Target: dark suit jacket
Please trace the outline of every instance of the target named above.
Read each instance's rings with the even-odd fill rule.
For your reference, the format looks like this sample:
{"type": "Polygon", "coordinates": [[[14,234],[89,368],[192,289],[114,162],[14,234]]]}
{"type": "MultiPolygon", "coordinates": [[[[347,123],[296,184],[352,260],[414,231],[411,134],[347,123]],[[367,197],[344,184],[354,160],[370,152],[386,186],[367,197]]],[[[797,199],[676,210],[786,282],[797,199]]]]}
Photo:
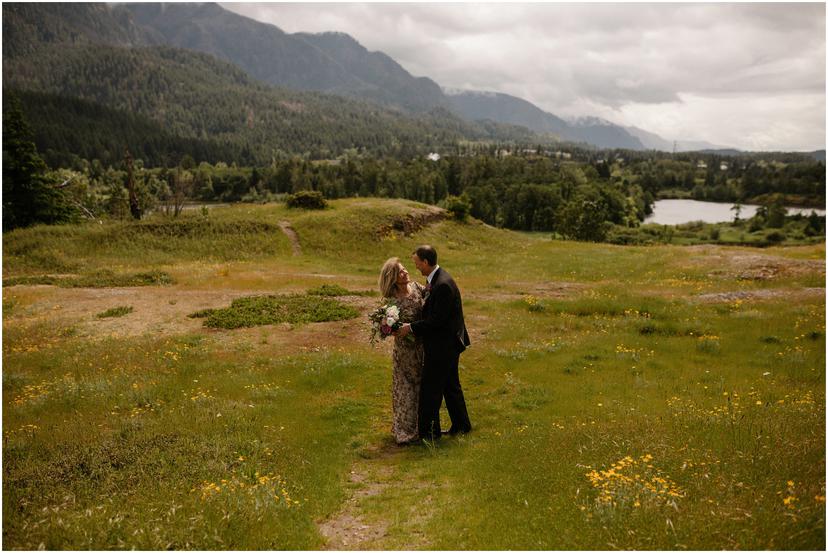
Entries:
{"type": "Polygon", "coordinates": [[[451,276],[440,267],[432,279],[430,292],[427,297],[423,309],[422,320],[411,323],[412,330],[415,335],[423,337],[425,354],[432,359],[445,357],[451,355],[458,355],[470,345],[469,336],[465,326],[460,292],[451,276]]]}

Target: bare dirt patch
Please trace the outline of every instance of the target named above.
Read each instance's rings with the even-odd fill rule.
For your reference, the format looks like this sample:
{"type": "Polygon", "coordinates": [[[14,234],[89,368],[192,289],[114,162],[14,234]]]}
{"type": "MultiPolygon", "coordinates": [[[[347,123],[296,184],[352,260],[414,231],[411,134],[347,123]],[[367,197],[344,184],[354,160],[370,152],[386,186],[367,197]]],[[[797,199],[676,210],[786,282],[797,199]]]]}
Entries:
{"type": "Polygon", "coordinates": [[[742,280],[770,280],[785,276],[800,276],[808,274],[825,275],[825,260],[813,260],[797,259],[761,253],[735,251],[719,246],[703,245],[701,246],[690,246],[685,249],[689,254],[686,262],[695,266],[708,266],[712,264],[716,267],[708,275],[714,278],[742,280]]]}
{"type": "MultiPolygon", "coordinates": [[[[263,290],[184,290],[173,287],[71,288],[39,285],[15,287],[14,296],[25,298],[25,305],[13,309],[3,323],[24,324],[58,320],[65,325],[73,325],[79,334],[90,338],[142,336],[147,334],[170,335],[201,332],[221,336],[230,342],[262,341],[264,332],[266,342],[293,351],[307,351],[315,348],[344,346],[355,341],[367,343],[369,329],[366,317],[344,321],[296,326],[284,324],[227,331],[203,328],[203,319],[191,318],[187,316],[203,309],[226,307],[238,297],[275,293],[273,289],[263,290]],[[134,311],[122,317],[99,319],[97,314],[118,306],[132,306],[134,311]]],[[[365,313],[375,305],[377,299],[364,296],[344,296],[337,299],[365,313]]]]}
{"type": "Polygon", "coordinates": [[[13,318],[20,322],[60,319],[75,325],[80,333],[91,338],[107,336],[135,336],[149,333],[176,334],[198,331],[204,322],[199,319],[191,319],[187,315],[203,309],[225,306],[238,297],[258,293],[253,291],[206,290],[183,290],[167,287],[81,288],[64,289],[51,286],[32,286],[38,292],[35,299],[21,313],[15,313],[13,318]],[[133,306],[133,312],[122,317],[107,319],[97,319],[97,314],[117,306],[133,306]]]}
{"type": "Polygon", "coordinates": [[[734,275],[737,280],[768,280],[783,276],[798,276],[806,274],[825,274],[825,262],[820,260],[801,260],[768,255],[748,254],[738,254],[727,258],[731,269],[724,274],[734,275]]]}
{"type": "Polygon", "coordinates": [[[730,302],[738,300],[743,301],[771,300],[782,298],[790,300],[811,299],[820,297],[824,299],[825,295],[825,288],[800,288],[798,289],[775,289],[743,290],[704,294],[696,296],[696,300],[709,303],[724,302],[730,302]]]}
{"type": "Polygon", "coordinates": [[[431,205],[430,207],[421,209],[416,209],[404,215],[396,216],[389,224],[381,226],[377,232],[378,236],[383,237],[387,236],[393,233],[405,236],[409,236],[432,224],[447,218],[447,214],[446,210],[431,205]]]}
{"type": "Polygon", "coordinates": [[[298,235],[288,221],[280,221],[279,226],[283,232],[288,238],[290,242],[292,247],[293,255],[296,256],[301,255],[302,252],[300,243],[299,242],[298,235]]]}

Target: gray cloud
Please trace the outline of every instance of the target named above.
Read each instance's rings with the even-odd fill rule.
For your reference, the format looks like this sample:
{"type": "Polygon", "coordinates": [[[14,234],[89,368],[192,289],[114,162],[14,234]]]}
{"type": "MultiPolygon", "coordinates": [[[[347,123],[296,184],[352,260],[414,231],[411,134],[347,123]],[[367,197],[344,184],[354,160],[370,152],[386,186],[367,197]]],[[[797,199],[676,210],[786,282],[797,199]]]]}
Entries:
{"type": "Polygon", "coordinates": [[[311,3],[223,4],[228,9],[277,26],[287,32],[341,31],[350,34],[368,49],[384,51],[414,75],[430,77],[443,86],[498,91],[518,96],[560,116],[598,115],[625,125],[636,125],[671,139],[696,139],[748,149],[810,149],[825,148],[825,5],[820,3],[744,4],[557,4],[311,3]]]}

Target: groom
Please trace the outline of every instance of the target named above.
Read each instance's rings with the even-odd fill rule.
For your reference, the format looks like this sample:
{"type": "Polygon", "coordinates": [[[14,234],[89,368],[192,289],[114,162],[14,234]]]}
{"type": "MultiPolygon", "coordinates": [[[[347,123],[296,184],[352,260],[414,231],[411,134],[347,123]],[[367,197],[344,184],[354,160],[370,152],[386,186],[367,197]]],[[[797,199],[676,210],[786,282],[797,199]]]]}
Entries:
{"type": "Polygon", "coordinates": [[[413,262],[422,275],[427,277],[422,320],[403,325],[397,333],[404,338],[409,332],[424,339],[424,364],[421,385],[419,407],[419,437],[432,440],[441,437],[439,410],[444,396],[452,424],[448,434],[466,433],[472,431],[459,378],[458,366],[460,354],[471,344],[464,322],[460,292],[451,276],[437,264],[437,253],[433,247],[426,245],[417,248],[412,255],[413,262]]]}

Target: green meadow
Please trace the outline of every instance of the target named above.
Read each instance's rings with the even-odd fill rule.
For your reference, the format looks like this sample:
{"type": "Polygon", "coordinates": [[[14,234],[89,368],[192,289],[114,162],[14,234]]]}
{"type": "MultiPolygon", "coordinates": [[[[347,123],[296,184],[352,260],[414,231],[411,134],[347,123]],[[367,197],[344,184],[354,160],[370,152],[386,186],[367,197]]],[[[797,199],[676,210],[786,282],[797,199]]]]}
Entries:
{"type": "Polygon", "coordinates": [[[434,217],[429,206],[400,200],[335,200],[325,211],[291,210],[282,205],[239,205],[142,221],[29,228],[3,235],[3,548],[8,549],[825,549],[825,244],[757,249],[719,246],[624,246],[571,242],[434,217]],[[474,431],[467,435],[398,449],[391,438],[390,343],[370,346],[368,314],[380,301],[375,287],[380,266],[395,255],[414,273],[409,254],[420,243],[431,243],[461,288],[472,346],[461,358],[461,375],[474,431]],[[287,222],[298,237],[299,252],[280,226],[287,222]]]}

